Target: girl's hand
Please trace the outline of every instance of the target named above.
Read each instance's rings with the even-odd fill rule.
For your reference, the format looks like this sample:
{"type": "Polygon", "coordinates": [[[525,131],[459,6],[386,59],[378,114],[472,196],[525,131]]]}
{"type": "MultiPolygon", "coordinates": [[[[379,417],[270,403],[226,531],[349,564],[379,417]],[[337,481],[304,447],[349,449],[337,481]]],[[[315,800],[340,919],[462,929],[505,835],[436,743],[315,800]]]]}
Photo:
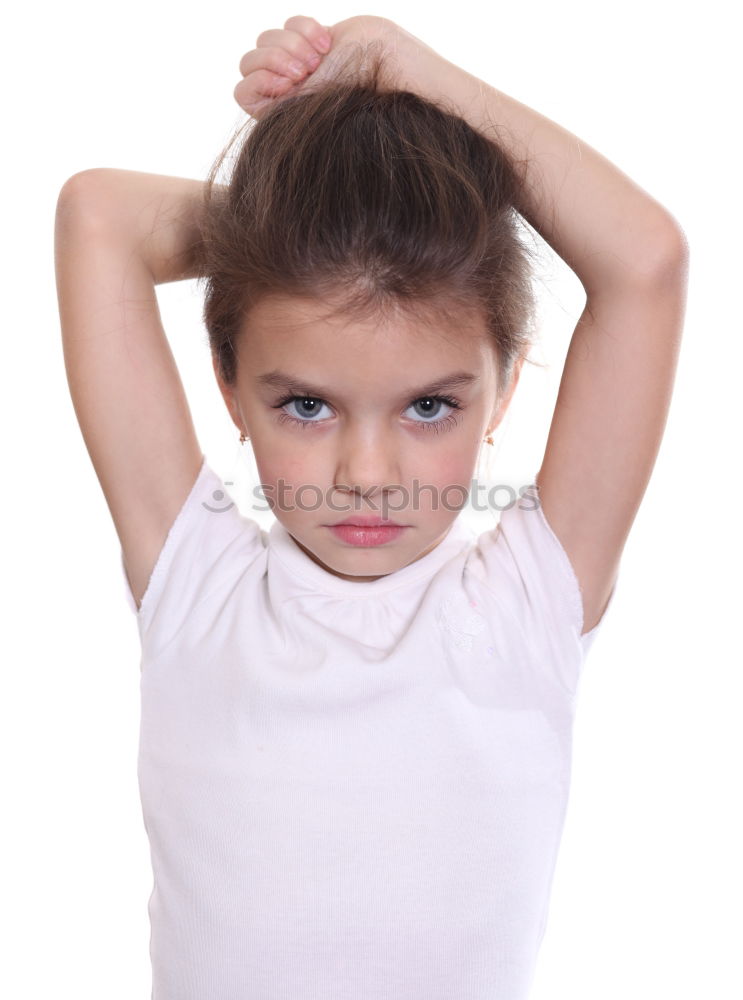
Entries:
{"type": "Polygon", "coordinates": [[[280,99],[300,92],[310,80],[320,83],[337,70],[343,56],[349,54],[349,43],[366,43],[378,40],[388,55],[397,51],[403,35],[411,38],[388,19],[369,15],[362,15],[349,18],[327,28],[311,17],[293,16],[286,21],[283,29],[273,29],[262,32],[256,40],[256,47],[243,56],[238,67],[243,78],[236,86],[233,93],[238,105],[258,120],[280,99]]]}

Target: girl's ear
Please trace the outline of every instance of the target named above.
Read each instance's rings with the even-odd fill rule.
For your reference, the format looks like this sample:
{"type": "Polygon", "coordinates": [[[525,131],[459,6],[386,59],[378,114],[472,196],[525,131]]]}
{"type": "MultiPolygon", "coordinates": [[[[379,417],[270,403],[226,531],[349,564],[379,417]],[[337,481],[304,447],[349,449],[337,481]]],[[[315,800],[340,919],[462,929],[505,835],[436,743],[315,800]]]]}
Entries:
{"type": "Polygon", "coordinates": [[[233,390],[225,384],[219,372],[216,357],[212,354],[212,365],[219,389],[222,395],[232,420],[235,425],[240,432],[248,432],[241,419],[238,407],[233,390]]]}
{"type": "Polygon", "coordinates": [[[507,390],[497,399],[493,409],[486,433],[489,435],[497,428],[503,418],[508,407],[519,380],[522,367],[525,359],[522,356],[515,364],[513,373],[507,390]]]}

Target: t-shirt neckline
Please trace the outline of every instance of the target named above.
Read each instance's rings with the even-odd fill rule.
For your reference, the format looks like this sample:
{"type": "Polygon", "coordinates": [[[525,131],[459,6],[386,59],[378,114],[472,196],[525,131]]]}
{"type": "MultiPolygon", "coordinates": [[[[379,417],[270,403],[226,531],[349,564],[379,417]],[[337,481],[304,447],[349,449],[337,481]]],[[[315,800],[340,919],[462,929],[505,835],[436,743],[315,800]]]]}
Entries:
{"type": "Polygon", "coordinates": [[[311,590],[342,597],[367,597],[385,594],[392,590],[429,578],[468,543],[473,541],[474,534],[460,512],[450,526],[447,533],[438,545],[424,556],[402,568],[375,581],[350,581],[337,576],[315,563],[298,545],[291,534],[278,519],[271,526],[269,532],[268,547],[286,569],[290,570],[297,581],[302,580],[311,590]]]}

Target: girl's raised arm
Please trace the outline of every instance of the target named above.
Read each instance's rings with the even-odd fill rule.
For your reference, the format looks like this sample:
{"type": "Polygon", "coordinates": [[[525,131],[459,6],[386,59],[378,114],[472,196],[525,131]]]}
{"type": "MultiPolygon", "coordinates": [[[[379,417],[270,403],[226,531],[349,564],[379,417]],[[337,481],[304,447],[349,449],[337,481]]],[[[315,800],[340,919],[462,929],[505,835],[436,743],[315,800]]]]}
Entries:
{"type": "Polygon", "coordinates": [[[575,272],[584,286],[588,300],[570,343],[543,461],[537,477],[543,512],[568,555],[583,593],[583,634],[599,622],[617,579],[621,553],[650,478],[666,423],[678,356],[686,299],[688,248],[682,228],[665,208],[603,156],[556,123],[459,68],[387,18],[366,15],[350,18],[326,29],[313,18],[298,15],[286,21],[283,30],[264,33],[239,66],[244,79],[235,88],[235,99],[256,118],[271,104],[332,77],[347,45],[381,47],[393,89],[410,90],[463,118],[506,150],[523,178],[523,200],[515,207],[575,272]],[[289,66],[292,57],[304,62],[304,68],[292,79],[289,66]],[[323,58],[322,35],[326,30],[333,44],[323,58]]]}
{"type": "Polygon", "coordinates": [[[542,465],[537,477],[543,512],[571,560],[583,594],[583,634],[599,621],[616,582],[621,554],[650,477],[667,420],[684,319],[689,254],[684,232],[668,211],[602,155],[557,124],[442,58],[413,36],[383,18],[380,30],[400,72],[399,83],[448,107],[505,148],[522,172],[525,200],[516,208],[578,275],[588,300],[570,343],[542,465]]]}
{"type": "Polygon", "coordinates": [[[55,226],[55,266],[65,365],[73,403],[86,445],[113,518],[133,596],[138,607],[169,530],[197,477],[203,458],[180,377],[162,326],[154,285],[196,276],[192,251],[199,237],[195,223],[202,193],[200,181],[103,168],[77,173],[63,185],[58,199],[55,226]]]}

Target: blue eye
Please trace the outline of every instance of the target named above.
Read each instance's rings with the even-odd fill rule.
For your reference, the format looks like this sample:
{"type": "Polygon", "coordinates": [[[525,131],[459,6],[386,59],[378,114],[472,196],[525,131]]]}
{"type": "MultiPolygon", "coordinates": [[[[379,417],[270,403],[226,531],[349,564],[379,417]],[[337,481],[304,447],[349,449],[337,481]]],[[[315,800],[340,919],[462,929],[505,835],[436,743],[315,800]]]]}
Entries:
{"type": "Polygon", "coordinates": [[[452,423],[456,423],[456,420],[451,413],[442,418],[438,417],[442,404],[453,410],[459,409],[460,407],[457,401],[449,397],[433,396],[422,397],[411,404],[411,407],[417,407],[423,404],[422,414],[428,417],[433,416],[439,418],[434,420],[416,421],[427,427],[433,427],[436,431],[440,430],[442,426],[447,427],[452,423]]]}
{"type": "Polygon", "coordinates": [[[303,426],[320,422],[320,421],[314,418],[317,413],[321,411],[322,407],[327,405],[321,400],[315,397],[307,396],[291,396],[286,398],[277,404],[276,408],[282,409],[287,406],[291,405],[298,404],[298,412],[308,419],[299,418],[289,413],[284,413],[280,415],[280,419],[285,418],[303,426]]]}

